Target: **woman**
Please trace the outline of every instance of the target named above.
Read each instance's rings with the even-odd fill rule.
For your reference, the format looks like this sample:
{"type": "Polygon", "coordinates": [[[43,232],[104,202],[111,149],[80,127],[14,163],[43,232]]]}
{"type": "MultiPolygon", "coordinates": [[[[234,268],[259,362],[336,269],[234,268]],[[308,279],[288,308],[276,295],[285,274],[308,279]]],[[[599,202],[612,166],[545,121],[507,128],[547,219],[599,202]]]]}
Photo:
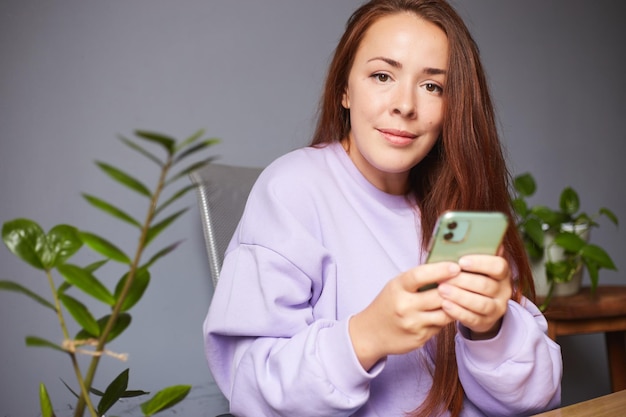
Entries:
{"type": "Polygon", "coordinates": [[[472,255],[455,262],[424,264],[424,252],[438,216],[446,210],[498,210],[512,216],[508,195],[508,176],[496,130],[493,111],[476,45],[456,12],[442,0],[373,0],[353,13],[331,63],[312,146],[281,156],[264,171],[252,191],[242,219],[228,249],[204,330],[207,358],[216,381],[229,400],[232,414],[243,416],[431,416],[527,415],[558,406],[560,399],[561,356],[558,346],[546,337],[546,320],[525,296],[533,297],[531,276],[522,245],[513,226],[508,229],[500,256],[472,255]],[[438,282],[437,290],[418,292],[419,287],[438,282]]]}

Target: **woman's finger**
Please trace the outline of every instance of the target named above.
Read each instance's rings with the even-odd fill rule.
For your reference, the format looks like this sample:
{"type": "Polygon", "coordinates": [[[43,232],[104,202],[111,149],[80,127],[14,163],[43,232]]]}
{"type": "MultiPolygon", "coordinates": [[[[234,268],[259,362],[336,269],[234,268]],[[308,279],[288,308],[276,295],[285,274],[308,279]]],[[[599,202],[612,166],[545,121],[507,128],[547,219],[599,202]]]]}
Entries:
{"type": "Polygon", "coordinates": [[[411,269],[402,274],[400,277],[403,289],[408,292],[414,293],[423,288],[432,284],[437,284],[445,280],[452,278],[461,272],[461,268],[458,264],[451,262],[437,262],[439,263],[424,264],[411,269]]]}
{"type": "Polygon", "coordinates": [[[495,279],[510,279],[510,271],[508,263],[505,258],[499,256],[485,255],[469,255],[462,257],[459,261],[459,265],[464,271],[477,273],[491,277],[495,279]]]}

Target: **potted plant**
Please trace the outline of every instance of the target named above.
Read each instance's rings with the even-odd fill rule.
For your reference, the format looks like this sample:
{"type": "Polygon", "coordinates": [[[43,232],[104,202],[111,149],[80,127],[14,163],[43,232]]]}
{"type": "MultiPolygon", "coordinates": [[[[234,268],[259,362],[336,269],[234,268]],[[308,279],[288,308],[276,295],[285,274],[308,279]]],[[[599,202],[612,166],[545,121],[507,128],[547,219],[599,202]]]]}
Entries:
{"type": "Polygon", "coordinates": [[[514,187],[516,194],[512,198],[512,203],[518,218],[517,227],[522,237],[531,262],[538,296],[546,297],[541,307],[544,311],[553,295],[569,295],[578,291],[582,277],[583,270],[586,269],[589,275],[592,293],[596,290],[599,279],[599,270],[603,268],[616,271],[616,266],[606,250],[589,242],[591,228],[599,227],[598,220],[602,215],[618,226],[618,219],[612,211],[604,207],[600,208],[597,213],[591,215],[581,211],[579,195],[572,187],[565,187],[560,194],[558,209],[553,209],[544,205],[530,205],[526,200],[536,192],[536,183],[531,173],[524,173],[514,178],[514,187]]]}
{"type": "MultiPolygon", "coordinates": [[[[188,158],[214,144],[218,140],[203,138],[204,132],[200,130],[182,142],[161,134],[145,131],[136,131],[137,141],[121,137],[122,142],[133,150],[154,162],[157,167],[154,187],[150,188],[122,170],[103,162],[97,162],[98,167],[111,179],[146,198],[146,214],[141,221],[105,199],[89,194],[82,195],[90,205],[130,226],[137,232],[138,242],[133,253],[127,254],[105,238],[68,224],[55,225],[47,233],[33,220],[21,218],[6,221],[2,228],[2,238],[8,249],[19,258],[39,271],[52,290],[47,296],[35,293],[23,284],[27,279],[16,281],[0,280],[0,289],[25,295],[47,309],[57,317],[60,329],[59,340],[48,340],[35,336],[27,336],[26,346],[51,348],[65,355],[76,376],[75,383],[64,383],[76,400],[73,417],[83,417],[85,409],[91,417],[102,417],[121,398],[148,395],[143,390],[128,390],[129,370],[125,369],[107,387],[95,387],[93,383],[99,363],[113,358],[124,360],[125,355],[112,352],[106,346],[129,327],[131,320],[130,310],[143,296],[149,284],[154,263],[174,250],[180,242],[173,243],[148,254],[149,247],[159,235],[188,209],[184,208],[168,214],[173,204],[194,187],[186,186],[166,195],[174,182],[210,162],[213,158],[206,158],[190,163],[188,158]],[[96,253],[98,261],[83,266],[69,261],[84,246],[96,253]],[[124,266],[122,276],[103,278],[102,266],[108,262],[116,262],[124,266]],[[101,310],[103,305],[109,311],[98,319],[91,312],[94,306],[101,310]],[[74,320],[80,330],[74,335],[69,334],[69,321],[74,320]],[[87,358],[88,367],[81,369],[80,356],[87,358]],[[156,148],[164,156],[159,156],[150,147],[156,148]],[[110,289],[112,278],[116,284],[110,289]]],[[[176,385],[162,390],[140,405],[143,416],[149,416],[171,407],[184,399],[191,387],[187,385],[176,385]]],[[[39,397],[42,417],[55,417],[55,411],[44,383],[39,386],[39,397]]]]}

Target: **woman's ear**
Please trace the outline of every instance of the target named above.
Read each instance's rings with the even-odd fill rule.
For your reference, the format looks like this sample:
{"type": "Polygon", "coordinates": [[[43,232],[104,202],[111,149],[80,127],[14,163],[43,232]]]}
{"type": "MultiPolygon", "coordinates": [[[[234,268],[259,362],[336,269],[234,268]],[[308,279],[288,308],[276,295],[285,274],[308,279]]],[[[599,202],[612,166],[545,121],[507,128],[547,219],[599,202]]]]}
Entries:
{"type": "Polygon", "coordinates": [[[350,107],[349,95],[346,87],[342,96],[342,102],[341,100],[342,105],[345,109],[349,109],[350,107]]]}

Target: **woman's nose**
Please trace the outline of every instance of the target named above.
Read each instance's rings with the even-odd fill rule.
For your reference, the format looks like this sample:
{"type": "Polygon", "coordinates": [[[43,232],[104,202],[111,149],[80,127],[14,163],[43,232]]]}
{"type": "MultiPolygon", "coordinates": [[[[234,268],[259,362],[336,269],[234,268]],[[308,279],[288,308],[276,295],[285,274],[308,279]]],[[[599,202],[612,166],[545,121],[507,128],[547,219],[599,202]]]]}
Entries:
{"type": "Polygon", "coordinates": [[[415,118],[417,115],[417,95],[413,86],[401,86],[399,85],[396,90],[392,107],[392,112],[406,118],[415,118]]]}

